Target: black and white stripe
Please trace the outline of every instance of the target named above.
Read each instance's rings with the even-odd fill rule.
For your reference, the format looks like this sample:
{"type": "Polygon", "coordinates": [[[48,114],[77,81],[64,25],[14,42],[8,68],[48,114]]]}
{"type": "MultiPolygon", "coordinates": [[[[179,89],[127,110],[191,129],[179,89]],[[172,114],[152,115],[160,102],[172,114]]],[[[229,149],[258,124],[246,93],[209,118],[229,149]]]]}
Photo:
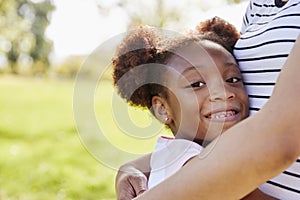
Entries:
{"type": "MultiPolygon", "coordinates": [[[[271,95],[277,79],[283,65],[296,39],[300,33],[300,0],[290,0],[283,6],[279,1],[280,7],[275,5],[275,0],[251,0],[243,20],[242,33],[241,39],[237,43],[234,50],[234,53],[240,66],[246,88],[249,95],[250,103],[250,114],[256,113],[267,101],[271,95]]],[[[288,170],[261,186],[262,190],[280,199],[289,200],[300,200],[300,163],[299,159],[288,170]]]]}

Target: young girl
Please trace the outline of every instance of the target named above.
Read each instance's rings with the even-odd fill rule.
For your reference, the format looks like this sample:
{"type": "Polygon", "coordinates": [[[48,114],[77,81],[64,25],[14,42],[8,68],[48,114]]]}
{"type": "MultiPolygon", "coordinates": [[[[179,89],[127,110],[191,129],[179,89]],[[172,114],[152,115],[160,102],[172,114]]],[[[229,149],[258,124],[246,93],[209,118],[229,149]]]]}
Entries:
{"type": "MultiPolygon", "coordinates": [[[[251,0],[245,14],[243,26],[241,31],[242,37],[236,44],[234,53],[241,69],[247,90],[250,96],[250,114],[258,113],[228,131],[232,134],[227,134],[219,140],[218,148],[214,148],[214,155],[210,154],[211,159],[203,165],[196,158],[192,168],[187,168],[176,175],[181,184],[189,185],[188,198],[229,199],[235,199],[270,178],[275,177],[268,181],[260,187],[263,191],[279,199],[292,200],[300,199],[299,183],[300,159],[296,159],[295,154],[299,157],[299,119],[298,92],[294,92],[299,86],[299,64],[300,46],[299,27],[300,17],[299,13],[300,5],[300,0],[251,0]],[[219,168],[214,160],[220,161],[229,154],[231,162],[223,162],[222,168],[217,175],[214,170],[219,168]],[[231,176],[231,184],[226,186],[225,181],[231,176]],[[213,194],[204,189],[215,188],[213,194]],[[245,172],[236,176],[235,171],[245,172]],[[239,137],[237,133],[248,133],[239,137]],[[231,151],[225,149],[231,144],[231,151]],[[239,147],[243,140],[245,145],[239,147]],[[206,174],[204,178],[200,178],[202,174],[206,174]],[[238,147],[238,151],[232,147],[238,147]],[[198,171],[202,173],[195,174],[198,171]]],[[[117,184],[118,197],[134,193],[123,193],[129,185],[139,194],[145,189],[146,177],[142,175],[128,181],[129,175],[120,172],[117,177],[117,184]]],[[[171,190],[175,192],[168,196],[164,195],[164,199],[179,199],[183,196],[187,198],[186,191],[174,184],[176,179],[172,178],[154,192],[150,193],[158,196],[171,190]]],[[[125,170],[131,174],[137,174],[142,158],[132,165],[135,169],[125,165],[121,170],[125,170]]]]}
{"type": "Polygon", "coordinates": [[[127,36],[118,48],[116,57],[113,62],[114,68],[114,83],[118,90],[120,95],[132,105],[146,107],[153,113],[155,117],[170,128],[176,139],[159,137],[156,148],[151,157],[151,171],[147,187],[151,188],[176,172],[190,159],[199,153],[202,149],[201,145],[205,146],[227,129],[248,116],[248,98],[244,88],[239,68],[232,54],[232,48],[239,36],[235,28],[228,23],[218,18],[214,18],[200,24],[197,31],[185,36],[163,36],[156,32],[154,28],[148,27],[141,27],[127,36]]]}

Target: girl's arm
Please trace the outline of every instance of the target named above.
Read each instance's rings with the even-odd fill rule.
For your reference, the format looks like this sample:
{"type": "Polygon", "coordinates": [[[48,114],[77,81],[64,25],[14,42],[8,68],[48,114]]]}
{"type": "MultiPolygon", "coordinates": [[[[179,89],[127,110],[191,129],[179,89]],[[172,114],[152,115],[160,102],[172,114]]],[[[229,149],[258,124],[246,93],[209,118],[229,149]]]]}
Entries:
{"type": "Polygon", "coordinates": [[[282,172],[296,160],[300,153],[300,106],[298,105],[300,101],[300,94],[299,90],[300,86],[300,39],[298,38],[291,53],[280,74],[272,95],[270,99],[262,109],[254,115],[244,120],[231,128],[210,144],[198,157],[194,158],[188,163],[178,172],[160,184],[148,191],[144,193],[136,199],[158,199],[163,197],[164,200],[187,199],[204,199],[214,200],[225,199],[241,199],[264,182],[282,172]]]}

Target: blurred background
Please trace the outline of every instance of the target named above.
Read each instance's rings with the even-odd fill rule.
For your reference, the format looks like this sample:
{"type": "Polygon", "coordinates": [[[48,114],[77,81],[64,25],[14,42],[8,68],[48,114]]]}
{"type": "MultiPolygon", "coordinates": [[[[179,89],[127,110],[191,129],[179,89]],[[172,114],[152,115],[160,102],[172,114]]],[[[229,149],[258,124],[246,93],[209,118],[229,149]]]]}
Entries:
{"type": "MultiPolygon", "coordinates": [[[[132,0],[0,0],[0,153],[0,200],[51,200],[70,199],[74,200],[115,199],[114,186],[115,169],[102,163],[94,157],[82,143],[77,131],[73,110],[73,92],[77,73],[84,62],[97,47],[116,35],[126,32],[130,28],[140,24],[147,24],[175,31],[181,31],[194,28],[200,21],[215,16],[220,16],[232,23],[239,29],[242,22],[242,17],[248,2],[240,0],[154,0],[148,1],[132,0]]],[[[107,132],[118,132],[113,120],[109,120],[102,116],[109,115],[110,110],[104,107],[110,99],[105,97],[113,91],[111,73],[106,73],[101,88],[101,95],[97,99],[95,109],[100,121],[105,120],[107,132]]],[[[129,148],[138,149],[139,152],[146,153],[152,150],[156,138],[152,138],[145,144],[138,141],[129,141],[113,133],[110,139],[114,144],[122,146],[125,151],[129,148]]],[[[149,114],[133,110],[131,118],[142,124],[147,122],[149,114]]],[[[96,60],[98,67],[108,67],[99,60],[96,60]]]]}

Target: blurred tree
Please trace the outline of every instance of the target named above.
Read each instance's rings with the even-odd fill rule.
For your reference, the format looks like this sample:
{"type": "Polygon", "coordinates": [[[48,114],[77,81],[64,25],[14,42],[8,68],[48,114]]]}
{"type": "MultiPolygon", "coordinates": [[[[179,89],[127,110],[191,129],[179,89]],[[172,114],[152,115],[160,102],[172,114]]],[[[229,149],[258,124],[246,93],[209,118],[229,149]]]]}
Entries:
{"type": "MultiPolygon", "coordinates": [[[[61,62],[56,64],[53,64],[53,68],[52,69],[55,75],[61,78],[75,78],[82,64],[86,58],[86,56],[82,55],[74,55],[68,57],[61,62]]],[[[99,60],[97,60],[98,62],[99,64],[99,60]]]]}
{"type": "MultiPolygon", "coordinates": [[[[98,7],[101,14],[106,15],[113,9],[120,8],[125,12],[129,19],[129,23],[128,28],[135,26],[139,24],[147,24],[160,27],[166,27],[169,22],[179,21],[180,17],[180,13],[175,9],[167,9],[166,2],[165,0],[146,1],[142,1],[134,0],[136,1],[124,0],[114,0],[109,3],[103,0],[97,0],[98,7]]],[[[170,8],[170,6],[167,7],[170,8]]]]}
{"type": "Polygon", "coordinates": [[[49,66],[49,62],[48,57],[52,48],[52,42],[45,37],[45,30],[49,24],[50,14],[54,10],[54,6],[51,0],[0,0],[0,65],[6,65],[12,73],[19,73],[22,67],[26,67],[30,68],[31,72],[35,74],[38,73],[42,73],[46,72],[49,66]]]}
{"type": "Polygon", "coordinates": [[[228,3],[240,3],[241,2],[246,0],[227,0],[228,3]]]}
{"type": "MultiPolygon", "coordinates": [[[[183,16],[188,14],[191,11],[199,10],[200,13],[209,7],[210,1],[208,0],[188,0],[182,1],[162,0],[147,1],[131,0],[115,0],[109,1],[101,0],[97,0],[99,10],[102,15],[108,15],[112,9],[120,9],[125,12],[129,19],[129,23],[128,28],[141,24],[146,24],[155,26],[168,28],[171,25],[178,24],[178,22],[184,18],[183,16]]],[[[239,3],[246,0],[219,0],[218,3],[223,3],[228,4],[235,3],[239,3]]]]}

